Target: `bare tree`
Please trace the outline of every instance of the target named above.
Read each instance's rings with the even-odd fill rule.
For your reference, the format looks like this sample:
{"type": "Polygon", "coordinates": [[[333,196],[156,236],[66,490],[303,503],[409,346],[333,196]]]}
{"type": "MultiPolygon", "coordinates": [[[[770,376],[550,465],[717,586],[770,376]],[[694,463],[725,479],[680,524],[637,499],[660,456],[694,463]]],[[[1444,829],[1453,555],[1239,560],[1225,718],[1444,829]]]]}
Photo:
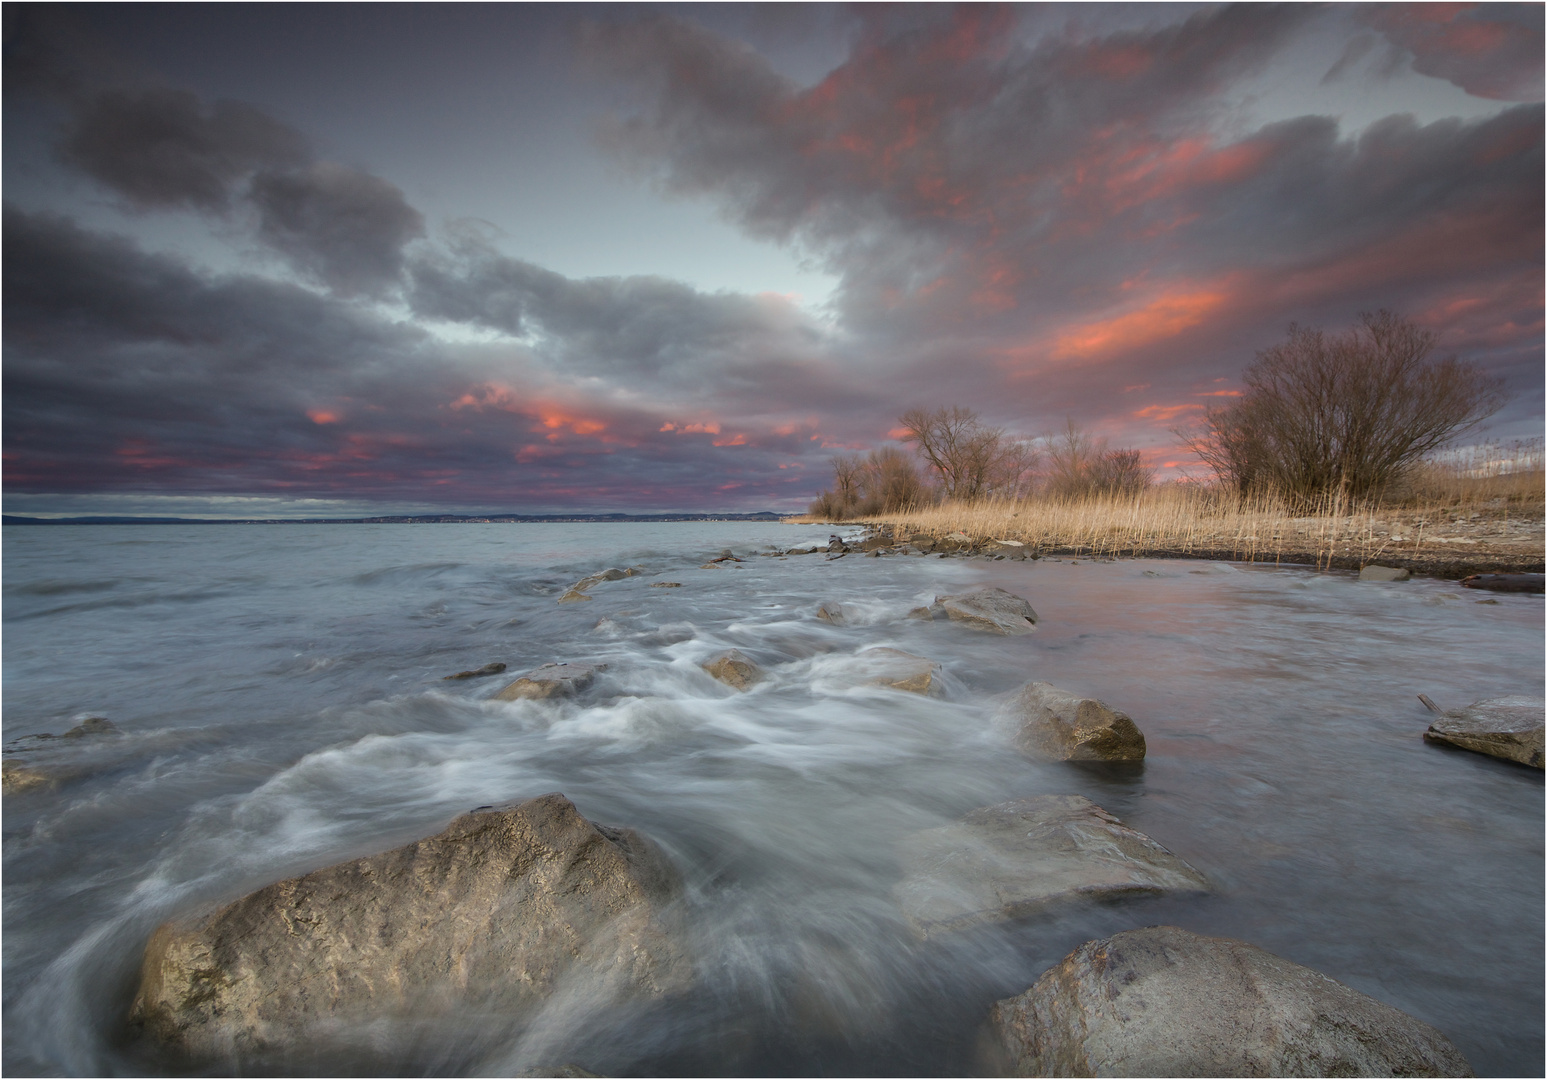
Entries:
{"type": "Polygon", "coordinates": [[[1262,352],[1243,374],[1244,395],[1229,407],[1208,412],[1198,432],[1180,432],[1192,450],[1227,484],[1242,492],[1271,488],[1301,499],[1337,491],[1357,499],[1377,495],[1415,463],[1495,413],[1505,400],[1501,384],[1472,364],[1455,359],[1429,360],[1439,336],[1389,311],[1361,315],[1360,324],[1343,334],[1329,335],[1319,330],[1291,325],[1286,341],[1262,352]]]}
{"type": "Polygon", "coordinates": [[[1153,470],[1143,467],[1140,451],[1133,449],[1108,449],[1107,439],[1093,437],[1069,419],[1063,432],[1048,439],[1048,467],[1044,489],[1053,496],[1075,497],[1098,493],[1113,494],[1134,494],[1147,488],[1153,481],[1153,470]]]}
{"type": "Polygon", "coordinates": [[[1035,450],[1021,441],[1008,438],[1002,429],[984,425],[976,411],[959,406],[949,406],[934,410],[912,409],[898,419],[906,432],[901,441],[914,443],[936,477],[942,496],[947,499],[970,500],[991,495],[1015,496],[1022,493],[1028,473],[1035,460],[1035,450]]]}
{"type": "Polygon", "coordinates": [[[836,520],[908,509],[928,501],[928,492],[911,459],[894,446],[873,450],[864,458],[854,455],[841,455],[832,459],[834,478],[833,487],[820,493],[808,510],[811,514],[836,520]]]}

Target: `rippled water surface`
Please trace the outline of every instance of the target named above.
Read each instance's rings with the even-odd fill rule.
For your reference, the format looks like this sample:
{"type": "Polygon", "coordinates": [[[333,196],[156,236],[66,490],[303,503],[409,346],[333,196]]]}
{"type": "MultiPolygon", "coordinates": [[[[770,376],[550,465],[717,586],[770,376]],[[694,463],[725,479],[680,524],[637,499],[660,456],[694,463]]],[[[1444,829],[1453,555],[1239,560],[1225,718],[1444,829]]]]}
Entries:
{"type": "Polygon", "coordinates": [[[1172,561],[1037,562],[802,556],[698,567],[725,546],[741,554],[825,539],[829,530],[774,525],[696,524],[8,527],[4,531],[4,735],[8,752],[56,771],[54,788],[6,795],[4,818],[4,1069],[9,1075],[156,1072],[161,1064],[122,1037],[139,956],[153,926],[286,877],[433,834],[470,807],[561,790],[592,820],[634,826],[657,840],[685,874],[699,986],[689,997],[643,1010],[576,1006],[538,1022],[432,1019],[405,1052],[292,1061],[282,1069],[497,1074],[571,1061],[602,1074],[966,1074],[980,1067],[981,1024],[992,1001],[1020,991],[1082,940],[1157,922],[1246,940],[1321,971],[1439,1027],[1485,1076],[1543,1073],[1543,796],[1541,772],[1424,743],[1420,691],[1449,707],[1492,696],[1543,693],[1543,599],[1501,594],[1493,605],[1447,582],[1359,583],[1349,574],[1172,561]],[[899,840],[983,805],[1039,793],[1082,793],[1194,864],[1216,885],[1209,896],[1106,904],[919,943],[892,900],[899,840]],[[1142,774],[1116,777],[1023,759],[995,717],[1006,695],[1032,678],[1101,698],[1136,718],[1150,745],[1142,774]],[[1007,639],[904,616],[937,593],[993,584],[1027,596],[1042,618],[1037,634],[1007,639]],[[946,673],[937,697],[854,685],[853,655],[880,644],[940,660],[946,673]],[[513,675],[553,659],[608,662],[595,687],[574,702],[489,702],[513,675]],[[710,680],[699,662],[732,645],[764,664],[771,677],[743,695],[710,680]],[[592,570],[639,564],[643,575],[594,587],[590,603],[557,605],[562,589],[592,570]],[[83,714],[109,717],[125,736],[41,742],[23,736],[67,731],[83,714]],[[497,660],[510,665],[508,677],[444,683],[439,676],[497,660]],[[813,617],[825,599],[855,606],[859,624],[835,628],[813,617]]]}

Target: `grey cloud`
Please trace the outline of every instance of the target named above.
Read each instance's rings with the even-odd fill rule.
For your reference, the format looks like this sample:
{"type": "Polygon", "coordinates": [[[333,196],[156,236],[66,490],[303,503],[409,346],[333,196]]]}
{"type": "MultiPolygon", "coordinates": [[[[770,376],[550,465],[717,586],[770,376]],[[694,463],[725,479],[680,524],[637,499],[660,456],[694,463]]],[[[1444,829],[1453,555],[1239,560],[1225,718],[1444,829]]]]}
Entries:
{"type": "Polygon", "coordinates": [[[153,88],[139,91],[106,90],[82,98],[59,147],[59,156],[141,208],[192,208],[219,213],[229,208],[233,186],[258,170],[298,166],[310,157],[306,141],[299,133],[250,106],[225,100],[207,107],[192,93],[168,88],[153,88]]]}
{"type": "Polygon", "coordinates": [[[424,234],[423,216],[407,203],[400,189],[377,176],[323,161],[292,172],[261,172],[254,178],[250,198],[260,215],[259,236],[305,270],[342,294],[377,293],[397,283],[403,271],[403,246],[424,234]]]}
{"type": "Polygon", "coordinates": [[[1505,3],[1446,5],[1402,3],[1368,5],[1363,17],[1398,47],[1410,52],[1415,71],[1446,80],[1476,96],[1512,101],[1540,101],[1543,97],[1543,10],[1540,4],[1505,3]]]}

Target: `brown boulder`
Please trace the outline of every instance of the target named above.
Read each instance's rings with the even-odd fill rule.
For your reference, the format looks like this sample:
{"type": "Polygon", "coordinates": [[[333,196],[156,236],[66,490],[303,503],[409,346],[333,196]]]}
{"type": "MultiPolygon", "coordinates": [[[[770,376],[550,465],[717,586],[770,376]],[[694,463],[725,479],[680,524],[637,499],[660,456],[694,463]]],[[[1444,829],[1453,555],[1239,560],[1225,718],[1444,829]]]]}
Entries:
{"type": "Polygon", "coordinates": [[[870,685],[878,685],[920,694],[929,694],[941,672],[941,665],[937,662],[890,647],[874,647],[860,652],[855,658],[864,682],[870,685]]]}
{"type": "MultiPolygon", "coordinates": [[[[1502,758],[1540,769],[1544,766],[1544,700],[1539,698],[1513,696],[1478,701],[1462,709],[1442,712],[1424,734],[1425,740],[1444,743],[1502,758]]],[[[1420,695],[1425,704],[1438,711],[1427,698],[1420,695]]]]}
{"type": "Polygon", "coordinates": [[[1035,628],[1037,614],[1024,598],[998,588],[989,588],[968,593],[936,597],[935,604],[950,619],[987,632],[1010,635],[1031,633],[1035,628]]]}
{"type": "Polygon", "coordinates": [[[909,923],[923,936],[985,922],[1006,921],[1071,901],[1147,893],[1205,891],[1209,885],[1199,872],[1146,835],[1131,829],[1088,799],[1075,795],[1046,795],[1020,799],[975,810],[950,825],[919,833],[906,840],[901,851],[904,877],[893,891],[909,923]]]}
{"type": "Polygon", "coordinates": [[[559,793],[517,803],[474,810],[429,839],[268,886],[191,923],[161,925],[148,942],[130,1019],[154,1038],[195,1057],[264,1052],[353,1025],[469,1008],[517,1012],[580,980],[603,995],[660,995],[686,986],[691,968],[668,920],[682,889],[675,871],[653,843],[632,830],[594,825],[559,793]]]}
{"type": "Polygon", "coordinates": [[[1021,722],[1015,745],[1029,755],[1053,760],[1131,762],[1143,761],[1147,745],[1142,733],[1130,717],[1111,708],[1097,699],[1085,698],[1039,681],[1026,684],[1018,694],[1012,709],[1021,722]]]}
{"type": "Polygon", "coordinates": [[[5,759],[0,765],[0,790],[7,795],[35,788],[51,786],[55,782],[55,778],[44,772],[32,767],[17,759],[5,759]]]}
{"type": "Polygon", "coordinates": [[[494,700],[509,701],[527,699],[547,699],[557,697],[573,696],[591,685],[597,673],[606,670],[606,664],[570,663],[550,663],[529,672],[494,695],[494,700]]]}
{"type": "Polygon", "coordinates": [[[731,649],[718,654],[701,667],[717,680],[739,690],[746,690],[764,678],[764,672],[761,667],[738,650],[731,649]]]}
{"type": "Polygon", "coordinates": [[[995,1003],[989,1015],[1017,1076],[1085,1077],[1204,1076],[1473,1076],[1467,1062],[1443,1034],[1418,1020],[1315,971],[1239,941],[1201,936],[1175,927],[1157,925],[1082,944],[1021,995],[995,1003]]]}

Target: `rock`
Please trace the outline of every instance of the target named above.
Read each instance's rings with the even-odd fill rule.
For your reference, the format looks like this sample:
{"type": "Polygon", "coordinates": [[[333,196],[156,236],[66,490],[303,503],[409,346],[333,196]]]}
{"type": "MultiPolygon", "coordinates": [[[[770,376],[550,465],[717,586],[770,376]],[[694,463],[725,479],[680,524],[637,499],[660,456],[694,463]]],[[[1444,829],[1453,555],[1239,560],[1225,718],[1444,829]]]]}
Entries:
{"type": "Polygon", "coordinates": [[[861,541],[859,545],[860,550],[868,553],[892,546],[891,538],[879,535],[868,537],[861,541]]]}
{"type": "Polygon", "coordinates": [[[1086,698],[1057,688],[1046,682],[1035,681],[1025,685],[1018,694],[1012,709],[1021,722],[1015,741],[1018,748],[1031,756],[1063,761],[1137,762],[1145,759],[1146,739],[1131,718],[1096,699],[1086,698]]]}
{"type": "Polygon", "coordinates": [[[584,663],[549,663],[529,672],[494,695],[494,700],[510,701],[524,699],[545,699],[563,696],[571,696],[590,687],[597,673],[606,670],[607,664],[600,665],[584,663]]]}
{"type": "Polygon", "coordinates": [[[1028,557],[1029,549],[1025,543],[1012,540],[989,540],[986,546],[987,550],[994,554],[1003,556],[1012,560],[1023,560],[1028,557]]]}
{"type": "Polygon", "coordinates": [[[926,621],[933,620],[936,616],[936,610],[928,606],[920,606],[911,609],[906,616],[909,619],[925,620],[926,621]]]}
{"type": "Polygon", "coordinates": [[[1477,574],[1461,579],[1462,587],[1510,592],[1543,593],[1547,579],[1541,574],[1477,574]]]}
{"type": "Polygon", "coordinates": [[[937,662],[890,647],[875,647],[860,652],[857,657],[863,680],[868,685],[878,685],[919,694],[929,694],[943,667],[937,662]]]}
{"type": "Polygon", "coordinates": [[[1511,696],[1478,701],[1463,709],[1442,712],[1424,734],[1425,740],[1449,744],[1513,761],[1540,769],[1544,767],[1544,699],[1519,696],[1511,696]]]}
{"type": "Polygon", "coordinates": [[[1371,564],[1361,568],[1358,580],[1363,581],[1388,582],[1400,582],[1410,580],[1411,574],[1408,569],[1388,567],[1371,564]]]}
{"type": "Polygon", "coordinates": [[[935,538],[928,534],[920,533],[916,533],[909,537],[908,542],[910,545],[925,553],[932,551],[936,543],[935,538]]]}
{"type": "Polygon", "coordinates": [[[5,759],[0,765],[0,788],[5,794],[9,794],[52,785],[55,781],[51,776],[16,759],[5,759]]]}
{"type": "Polygon", "coordinates": [[[558,792],[522,802],[478,809],[455,819],[443,833],[387,852],[272,884],[193,922],[162,924],[150,938],[130,1019],[156,1039],[197,1058],[276,1049],[350,1023],[421,1019],[424,1012],[478,1008],[514,1012],[538,1004],[558,987],[586,979],[604,994],[656,996],[686,987],[691,967],[669,921],[682,889],[677,873],[655,845],[631,829],[594,825],[558,792]]]}
{"type": "Polygon", "coordinates": [[[848,545],[838,536],[834,535],[830,537],[827,547],[828,553],[846,553],[849,549],[848,545]]]}
{"type": "Polygon", "coordinates": [[[893,891],[911,925],[923,936],[985,922],[1009,920],[1073,900],[1178,891],[1206,891],[1209,885],[1200,873],[1149,837],[1128,828],[1096,804],[1078,795],[1045,795],[1016,800],[972,811],[956,823],[917,834],[905,842],[902,854],[904,878],[893,891]]]}
{"type": "Polygon", "coordinates": [[[730,649],[718,654],[709,661],[702,665],[703,669],[716,679],[738,690],[745,690],[763,679],[765,674],[761,667],[738,650],[730,649]]]}
{"type": "Polygon", "coordinates": [[[79,724],[63,733],[60,737],[67,739],[78,739],[91,736],[99,736],[103,735],[120,736],[124,733],[110,721],[102,717],[91,716],[83,719],[79,724]]]}
{"type": "Polygon", "coordinates": [[[657,583],[653,583],[648,587],[655,588],[676,588],[681,587],[681,582],[658,582],[657,583]]]}
{"type": "Polygon", "coordinates": [[[813,554],[821,550],[817,544],[791,548],[784,554],[791,555],[813,554]]]}
{"type": "Polygon", "coordinates": [[[991,588],[970,593],[936,597],[935,604],[941,608],[949,619],[963,622],[975,629],[1007,635],[1031,633],[1037,620],[1036,613],[1025,599],[999,588],[991,588]]]}
{"type": "Polygon", "coordinates": [[[559,599],[557,603],[561,604],[586,601],[584,602],[590,602],[593,598],[575,588],[569,588],[559,599]]]}
{"type": "Polygon", "coordinates": [[[995,1003],[989,1016],[1018,1076],[1473,1076],[1467,1062],[1446,1037],[1429,1025],[1321,974],[1244,942],[1202,936],[1174,927],[1157,925],[1082,944],[1021,995],[995,1003]]]}
{"type": "Polygon", "coordinates": [[[846,625],[847,619],[842,605],[831,602],[825,602],[818,607],[815,617],[836,626],[846,625]]]}
{"type": "Polygon", "coordinates": [[[616,568],[611,568],[583,577],[569,588],[559,599],[558,603],[570,603],[594,599],[585,594],[588,589],[601,582],[621,580],[638,572],[635,568],[628,571],[616,568]]]}
{"type": "Polygon", "coordinates": [[[501,673],[506,670],[507,665],[503,663],[493,662],[476,669],[467,670],[443,677],[443,681],[450,680],[458,680],[484,677],[501,673]]]}

